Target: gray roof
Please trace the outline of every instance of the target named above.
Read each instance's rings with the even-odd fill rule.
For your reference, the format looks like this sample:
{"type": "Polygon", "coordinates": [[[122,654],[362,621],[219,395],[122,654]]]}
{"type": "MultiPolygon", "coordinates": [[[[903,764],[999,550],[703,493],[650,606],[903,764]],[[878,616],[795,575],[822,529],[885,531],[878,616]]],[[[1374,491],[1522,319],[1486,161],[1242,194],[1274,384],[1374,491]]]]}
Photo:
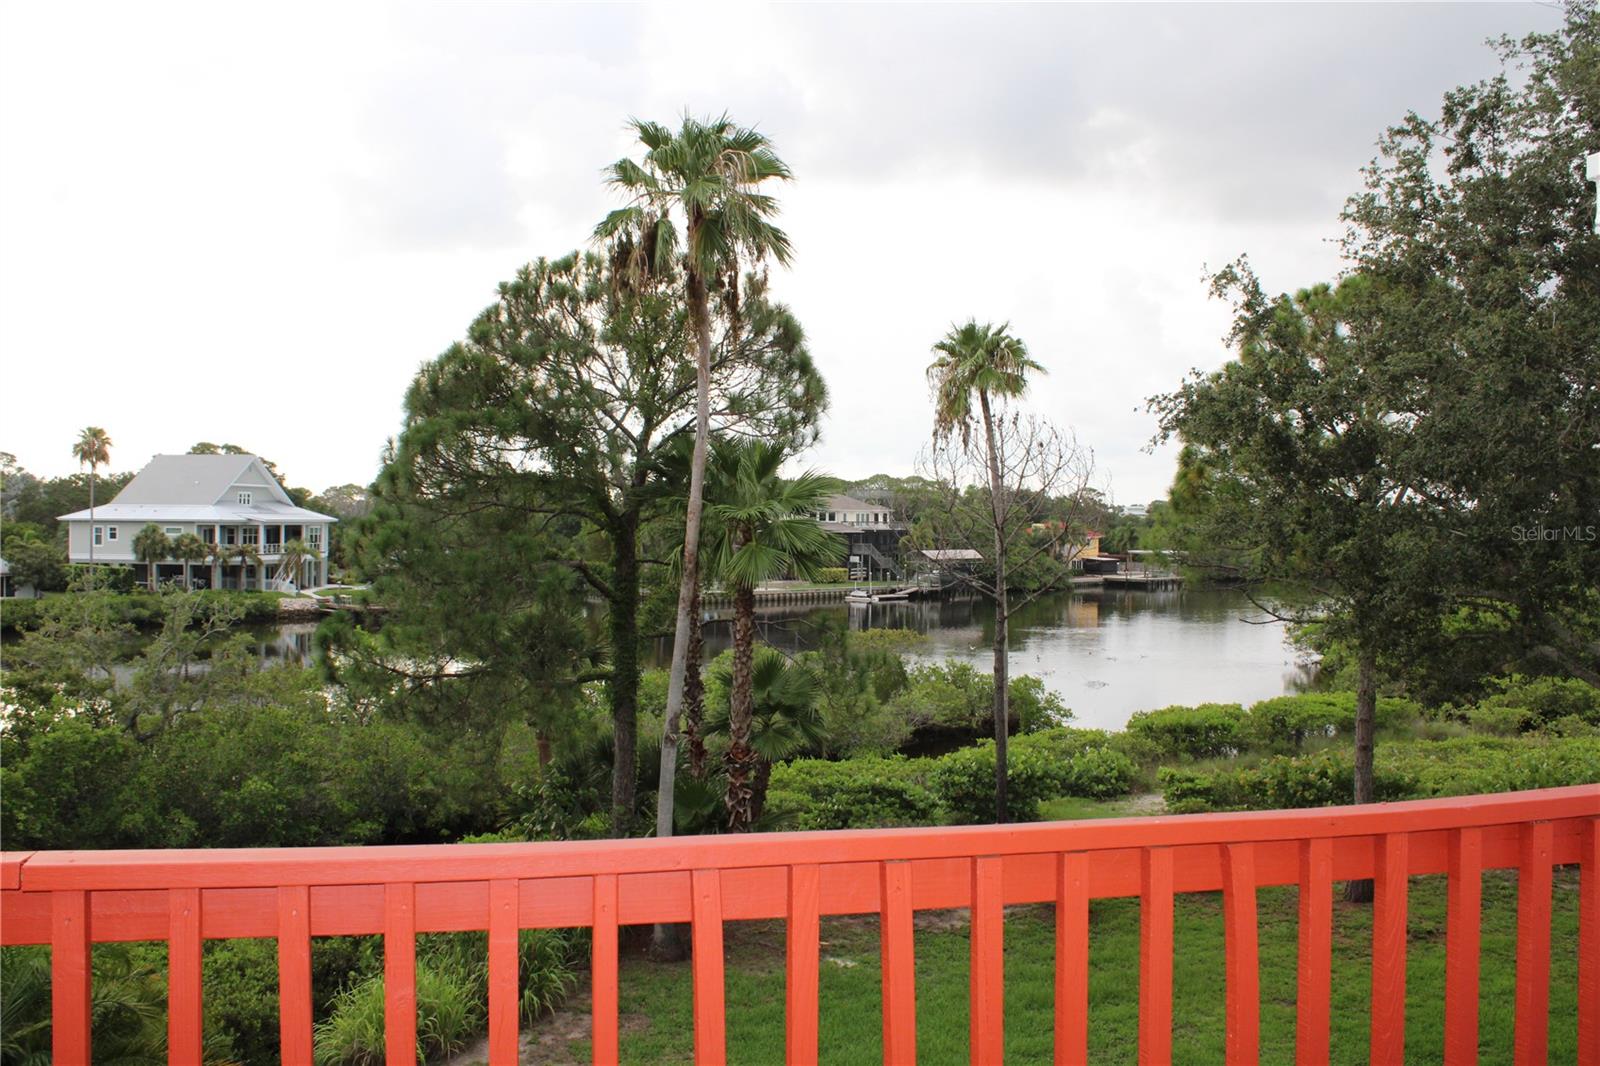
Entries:
{"type": "Polygon", "coordinates": [[[833,511],[863,511],[886,512],[891,509],[883,505],[869,503],[856,498],[845,495],[831,495],[826,498],[825,509],[833,511]]]}
{"type": "MultiPolygon", "coordinates": [[[[212,505],[258,461],[256,456],[234,454],[186,455],[157,455],[133,478],[111,502],[122,504],[189,504],[212,505]]],[[[266,482],[272,480],[263,468],[260,472],[266,482]]]]}
{"type": "MultiPolygon", "coordinates": [[[[110,502],[93,508],[95,521],[139,522],[270,523],[337,522],[337,518],[295,506],[262,462],[255,455],[229,454],[205,455],[156,455],[110,502]],[[231,487],[241,482],[260,487],[264,491],[253,493],[249,506],[227,497],[231,487]]],[[[89,509],[57,517],[62,521],[88,521],[89,509]]]]}

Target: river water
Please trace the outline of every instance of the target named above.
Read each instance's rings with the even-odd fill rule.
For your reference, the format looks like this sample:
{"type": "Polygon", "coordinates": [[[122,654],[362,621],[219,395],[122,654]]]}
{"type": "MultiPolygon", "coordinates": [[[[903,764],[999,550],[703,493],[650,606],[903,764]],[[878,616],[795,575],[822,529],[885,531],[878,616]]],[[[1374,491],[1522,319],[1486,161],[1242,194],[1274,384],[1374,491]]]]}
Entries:
{"type": "MultiPolygon", "coordinates": [[[[1075,725],[1120,729],[1133,712],[1178,704],[1253,701],[1302,690],[1314,680],[1315,666],[1287,641],[1284,626],[1271,621],[1238,590],[1196,589],[1159,591],[1097,590],[1044,596],[1013,616],[1010,633],[1011,674],[1035,674],[1073,710],[1075,725]]],[[[846,625],[852,628],[912,628],[928,636],[910,657],[931,662],[955,657],[987,672],[992,664],[993,610],[985,600],[953,599],[884,604],[770,607],[758,610],[761,638],[793,653],[816,645],[820,627],[846,625]]],[[[310,663],[313,623],[252,627],[254,651],[264,659],[310,663]]],[[[705,631],[708,659],[730,645],[729,608],[714,611],[705,631]]],[[[671,641],[662,640],[647,657],[654,666],[667,665],[671,641]]]]}
{"type": "MultiPolygon", "coordinates": [[[[1036,675],[1073,710],[1076,725],[1119,730],[1134,712],[1178,704],[1253,701],[1303,690],[1314,680],[1315,665],[1288,642],[1284,626],[1269,619],[1237,589],[1154,590],[1096,590],[1043,597],[1013,615],[1010,628],[1010,672],[1036,675]]],[[[988,671],[992,665],[993,609],[986,601],[965,600],[769,609],[761,614],[762,637],[791,651],[812,645],[818,623],[847,621],[851,629],[880,627],[913,628],[928,636],[912,657],[925,660],[960,659],[988,671]]],[[[708,655],[728,646],[728,623],[720,620],[707,627],[708,655]]]]}

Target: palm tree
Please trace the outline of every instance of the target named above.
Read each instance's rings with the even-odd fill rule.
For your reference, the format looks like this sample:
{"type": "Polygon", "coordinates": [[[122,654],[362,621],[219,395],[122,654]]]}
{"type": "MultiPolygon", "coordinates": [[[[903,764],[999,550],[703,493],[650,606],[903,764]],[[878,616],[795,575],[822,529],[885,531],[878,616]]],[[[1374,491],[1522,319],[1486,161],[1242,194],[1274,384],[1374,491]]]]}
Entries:
{"type": "Polygon", "coordinates": [[[290,573],[298,589],[303,565],[306,561],[320,560],[321,553],[296,537],[283,543],[280,550],[280,573],[290,573]]]}
{"type": "Polygon", "coordinates": [[[245,588],[245,573],[247,567],[255,567],[259,569],[264,565],[255,545],[240,543],[229,547],[228,555],[236,564],[239,568],[238,587],[242,592],[245,588]]]}
{"type": "Polygon", "coordinates": [[[215,568],[215,582],[213,587],[218,588],[223,587],[223,576],[222,569],[227,566],[232,554],[233,546],[222,543],[220,528],[217,532],[219,540],[212,542],[206,542],[206,561],[215,568]]]}
{"type": "MultiPolygon", "coordinates": [[[[773,763],[809,751],[820,750],[826,738],[825,724],[817,707],[818,682],[815,674],[768,644],[756,648],[751,679],[753,704],[749,743],[756,756],[757,767],[752,785],[751,808],[753,821],[762,819],[773,763]]],[[[707,735],[726,734],[731,730],[727,703],[710,714],[704,727],[707,735]]],[[[721,662],[711,673],[725,691],[731,691],[732,673],[730,665],[721,662]]]]}
{"type": "MultiPolygon", "coordinates": [[[[699,575],[698,556],[705,472],[710,436],[711,288],[719,283],[734,305],[741,268],[770,258],[787,265],[791,256],[789,237],[769,220],[777,213],[776,199],[761,190],[763,183],[792,177],[767,137],[753,129],[737,126],[726,115],[708,121],[685,116],[676,134],[661,124],[633,119],[631,125],[645,151],[640,162],[625,157],[610,168],[609,183],[629,198],[626,206],[610,213],[595,229],[596,240],[621,239],[629,252],[627,267],[637,277],[662,277],[681,264],[688,312],[695,335],[697,360],[697,413],[673,651],[661,750],[657,834],[664,837],[673,832],[672,802],[688,645],[690,609],[699,575]]],[[[634,774],[632,738],[618,731],[614,775],[634,774]]]]}
{"type": "Polygon", "coordinates": [[[88,465],[90,473],[90,494],[89,509],[90,515],[89,560],[92,576],[94,564],[94,525],[95,495],[98,465],[109,465],[112,442],[104,428],[90,426],[81,431],[78,439],[73,446],[72,453],[81,466],[88,465]]]}
{"type": "Polygon", "coordinates": [[[209,546],[194,533],[182,533],[172,541],[171,557],[184,562],[184,588],[192,588],[192,564],[206,560],[209,554],[209,546]]]}
{"type": "Polygon", "coordinates": [[[154,593],[157,589],[157,566],[160,560],[168,558],[172,554],[173,544],[159,526],[149,522],[134,537],[132,544],[134,556],[147,564],[147,584],[150,591],[154,593]]]}
{"type": "Polygon", "coordinates": [[[989,477],[995,546],[995,618],[993,656],[993,712],[996,743],[996,821],[1004,822],[1006,808],[1008,704],[1008,596],[1003,526],[1007,509],[999,466],[994,423],[995,401],[1020,397],[1027,388],[1027,375],[1032,371],[1044,372],[1043,367],[1029,357],[1025,343],[1008,332],[1009,324],[997,326],[970,321],[952,328],[933,348],[936,358],[926,371],[935,399],[935,440],[946,441],[959,432],[964,450],[972,447],[971,432],[975,422],[981,419],[989,477]],[[977,402],[977,415],[973,410],[974,397],[977,402]]]}
{"type": "Polygon", "coordinates": [[[809,471],[790,480],[778,474],[786,456],[782,447],[758,440],[736,439],[719,443],[713,465],[707,528],[707,552],[712,571],[734,592],[733,655],[729,693],[729,734],[727,804],[730,829],[737,832],[747,829],[754,818],[751,781],[759,763],[750,741],[754,708],[755,590],[766,581],[785,576],[816,580],[824,568],[838,564],[844,553],[844,544],[812,517],[839,484],[835,479],[809,471]]]}

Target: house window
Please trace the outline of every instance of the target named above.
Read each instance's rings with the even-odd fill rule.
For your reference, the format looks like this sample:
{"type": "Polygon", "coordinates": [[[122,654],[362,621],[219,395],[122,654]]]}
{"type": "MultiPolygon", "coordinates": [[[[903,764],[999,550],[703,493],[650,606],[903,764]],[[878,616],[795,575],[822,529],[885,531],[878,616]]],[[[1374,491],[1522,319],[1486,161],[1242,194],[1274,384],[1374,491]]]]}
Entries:
{"type": "Polygon", "coordinates": [[[255,545],[259,543],[259,531],[257,527],[253,526],[241,527],[241,543],[247,545],[255,545]]]}
{"type": "Polygon", "coordinates": [[[224,539],[223,543],[226,545],[233,545],[237,543],[237,527],[225,527],[224,532],[224,539]]]}
{"type": "Polygon", "coordinates": [[[93,527],[93,542],[95,546],[100,546],[103,542],[103,527],[93,527]]]}
{"type": "Polygon", "coordinates": [[[320,551],[322,539],[322,527],[308,527],[307,531],[307,543],[310,548],[320,551]]]}
{"type": "Polygon", "coordinates": [[[164,527],[164,533],[169,537],[175,537],[181,535],[183,531],[182,531],[181,527],[164,527]]]}
{"type": "Polygon", "coordinates": [[[240,491],[238,494],[238,502],[240,505],[247,506],[251,505],[252,499],[252,493],[248,491],[240,491]]]}
{"type": "Polygon", "coordinates": [[[115,542],[118,538],[118,526],[107,526],[107,540],[115,542]]]}
{"type": "Polygon", "coordinates": [[[199,534],[203,543],[210,544],[216,543],[216,531],[215,527],[201,527],[199,534]]]}

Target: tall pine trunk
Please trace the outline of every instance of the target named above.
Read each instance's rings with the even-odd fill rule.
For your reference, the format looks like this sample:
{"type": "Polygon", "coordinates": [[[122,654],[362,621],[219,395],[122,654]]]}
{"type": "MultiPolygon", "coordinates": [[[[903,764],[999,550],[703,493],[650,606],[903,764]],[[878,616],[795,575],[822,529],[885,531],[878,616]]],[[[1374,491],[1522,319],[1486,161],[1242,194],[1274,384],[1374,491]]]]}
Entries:
{"type": "Polygon", "coordinates": [[[996,823],[1007,822],[1008,783],[1007,750],[1009,717],[1008,702],[1008,602],[1004,528],[1005,507],[992,414],[987,394],[980,391],[979,398],[985,429],[991,496],[995,556],[993,674],[993,707],[996,765],[996,823]]]}
{"type": "MultiPolygon", "coordinates": [[[[1374,762],[1375,736],[1376,676],[1375,653],[1365,646],[1359,649],[1355,729],[1354,782],[1354,802],[1358,804],[1371,803],[1375,797],[1374,762]]],[[[1346,897],[1349,902],[1370,902],[1373,898],[1373,882],[1369,880],[1351,881],[1347,886],[1346,897]]]]}
{"type": "MultiPolygon", "coordinates": [[[[697,344],[697,382],[696,427],[685,520],[685,533],[674,639],[662,739],[657,812],[657,837],[672,836],[680,723],[689,650],[690,621],[699,577],[698,555],[706,462],[709,442],[710,366],[711,346],[708,300],[704,279],[691,266],[686,279],[689,309],[697,344]]],[[[692,226],[688,238],[690,247],[695,246],[697,235],[692,226]]]]}
{"type": "Polygon", "coordinates": [[[612,825],[614,836],[631,836],[636,802],[637,693],[640,673],[638,654],[637,612],[639,595],[639,575],[637,555],[637,516],[626,512],[613,528],[611,596],[608,608],[608,623],[612,658],[611,701],[614,741],[612,792],[612,825]]]}
{"type": "Polygon", "coordinates": [[[734,606],[732,684],[729,699],[729,722],[730,744],[726,757],[728,779],[725,803],[728,813],[728,825],[732,832],[748,831],[754,819],[752,800],[757,757],[750,744],[753,718],[753,665],[755,636],[754,613],[754,588],[741,586],[735,591],[734,606]]]}

